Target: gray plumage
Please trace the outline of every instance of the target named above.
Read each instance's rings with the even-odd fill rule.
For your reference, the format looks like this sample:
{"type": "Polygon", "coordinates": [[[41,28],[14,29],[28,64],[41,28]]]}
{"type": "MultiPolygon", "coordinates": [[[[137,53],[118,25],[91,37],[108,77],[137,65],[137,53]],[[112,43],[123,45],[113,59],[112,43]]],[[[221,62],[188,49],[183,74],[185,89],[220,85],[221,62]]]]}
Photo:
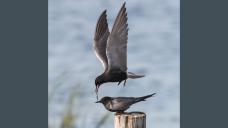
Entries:
{"type": "Polygon", "coordinates": [[[124,2],[117,16],[110,34],[108,27],[106,10],[104,10],[98,20],[96,27],[93,46],[95,53],[97,57],[101,62],[104,68],[104,72],[95,79],[96,91],[97,94],[98,90],[98,89],[101,84],[108,82],[118,82],[119,85],[122,81],[126,81],[124,83],[125,86],[125,83],[128,78],[132,78],[133,79],[142,77],[145,75],[138,75],[134,73],[128,72],[127,71],[127,47],[128,33],[127,14],[125,5],[126,3],[124,2]]]}
{"type": "Polygon", "coordinates": [[[108,59],[108,63],[109,69],[116,69],[116,68],[126,72],[127,70],[127,45],[128,33],[127,14],[125,6],[125,3],[124,3],[119,12],[114,24],[110,35],[108,39],[108,43],[106,52],[107,54],[108,59]]]}
{"type": "Polygon", "coordinates": [[[103,97],[100,101],[94,102],[97,103],[102,103],[107,110],[113,112],[118,112],[122,113],[128,109],[131,105],[141,101],[145,101],[145,99],[151,97],[157,93],[153,93],[153,94],[140,97],[103,97]]]}
{"type": "Polygon", "coordinates": [[[106,50],[107,40],[110,33],[109,33],[107,21],[106,17],[107,17],[106,13],[106,9],[101,15],[97,23],[96,27],[96,31],[95,33],[93,46],[95,53],[98,59],[99,59],[103,66],[106,71],[108,67],[108,60],[106,54],[106,50]]]}
{"type": "Polygon", "coordinates": [[[93,45],[95,52],[96,55],[103,65],[103,66],[105,70],[109,69],[116,69],[114,68],[120,69],[123,71],[127,71],[127,44],[128,32],[127,15],[125,6],[125,2],[121,8],[117,16],[111,32],[110,34],[108,27],[106,10],[103,11],[97,23],[96,28],[94,39],[94,45],[93,45]]]}

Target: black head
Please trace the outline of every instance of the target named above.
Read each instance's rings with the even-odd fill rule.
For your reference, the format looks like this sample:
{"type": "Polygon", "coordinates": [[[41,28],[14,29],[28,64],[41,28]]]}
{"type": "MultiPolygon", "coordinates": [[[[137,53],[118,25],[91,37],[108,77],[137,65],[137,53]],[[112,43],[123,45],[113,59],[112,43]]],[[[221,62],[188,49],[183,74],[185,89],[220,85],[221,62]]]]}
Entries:
{"type": "Polygon", "coordinates": [[[96,93],[97,93],[99,88],[101,84],[105,83],[104,79],[103,74],[99,76],[95,79],[96,93]]]}
{"type": "Polygon", "coordinates": [[[113,99],[110,97],[103,97],[102,99],[94,103],[100,103],[105,104],[111,101],[113,99]]]}
{"type": "Polygon", "coordinates": [[[104,82],[103,74],[99,76],[95,79],[95,87],[96,85],[95,93],[96,91],[97,101],[98,99],[98,90],[101,84],[105,83],[104,82]]]}

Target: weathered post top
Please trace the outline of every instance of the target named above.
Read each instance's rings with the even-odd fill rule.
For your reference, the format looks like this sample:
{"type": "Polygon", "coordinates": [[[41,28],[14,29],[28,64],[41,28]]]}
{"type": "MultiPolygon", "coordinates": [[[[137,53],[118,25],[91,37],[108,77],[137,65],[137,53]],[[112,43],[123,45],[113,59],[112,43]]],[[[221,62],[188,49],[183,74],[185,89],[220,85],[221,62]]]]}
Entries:
{"type": "Polygon", "coordinates": [[[114,121],[115,125],[115,128],[146,128],[146,114],[142,112],[130,112],[128,113],[117,113],[116,112],[114,121]]]}

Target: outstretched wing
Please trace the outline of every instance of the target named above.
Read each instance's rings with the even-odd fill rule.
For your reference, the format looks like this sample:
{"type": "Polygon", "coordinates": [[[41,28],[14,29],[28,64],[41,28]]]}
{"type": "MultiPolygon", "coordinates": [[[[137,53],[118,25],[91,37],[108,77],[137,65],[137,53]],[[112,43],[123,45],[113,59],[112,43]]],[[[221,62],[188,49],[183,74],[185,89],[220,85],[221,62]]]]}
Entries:
{"type": "Polygon", "coordinates": [[[108,60],[108,65],[109,69],[119,69],[123,71],[127,71],[127,45],[128,33],[127,14],[125,6],[125,2],[124,2],[117,16],[113,27],[110,35],[108,39],[107,48],[106,52],[108,60]]]}
{"type": "Polygon", "coordinates": [[[110,33],[109,32],[107,20],[106,10],[104,11],[103,11],[97,23],[95,33],[93,46],[95,53],[97,57],[101,62],[105,70],[107,70],[108,66],[108,62],[106,54],[106,50],[107,40],[110,33]]]}

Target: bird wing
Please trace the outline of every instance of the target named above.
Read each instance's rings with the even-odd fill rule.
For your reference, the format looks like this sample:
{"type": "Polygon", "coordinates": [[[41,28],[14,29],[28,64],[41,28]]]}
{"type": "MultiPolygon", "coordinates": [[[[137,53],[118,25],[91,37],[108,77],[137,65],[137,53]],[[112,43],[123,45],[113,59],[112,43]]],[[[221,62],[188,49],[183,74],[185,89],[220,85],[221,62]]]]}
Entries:
{"type": "Polygon", "coordinates": [[[95,34],[94,39],[93,47],[96,55],[98,59],[99,59],[103,66],[106,71],[108,67],[108,60],[106,54],[106,50],[107,40],[110,33],[108,27],[107,19],[106,10],[104,10],[99,18],[97,23],[96,26],[95,34]]]}
{"type": "Polygon", "coordinates": [[[125,6],[125,2],[124,2],[117,16],[112,29],[110,36],[108,37],[107,48],[106,52],[108,60],[108,68],[111,69],[120,69],[123,71],[127,71],[127,45],[128,33],[127,14],[125,6]]]}
{"type": "Polygon", "coordinates": [[[131,97],[120,97],[112,99],[112,109],[115,110],[123,110],[123,111],[129,108],[131,104],[132,105],[134,102],[135,98],[131,97]]]}

